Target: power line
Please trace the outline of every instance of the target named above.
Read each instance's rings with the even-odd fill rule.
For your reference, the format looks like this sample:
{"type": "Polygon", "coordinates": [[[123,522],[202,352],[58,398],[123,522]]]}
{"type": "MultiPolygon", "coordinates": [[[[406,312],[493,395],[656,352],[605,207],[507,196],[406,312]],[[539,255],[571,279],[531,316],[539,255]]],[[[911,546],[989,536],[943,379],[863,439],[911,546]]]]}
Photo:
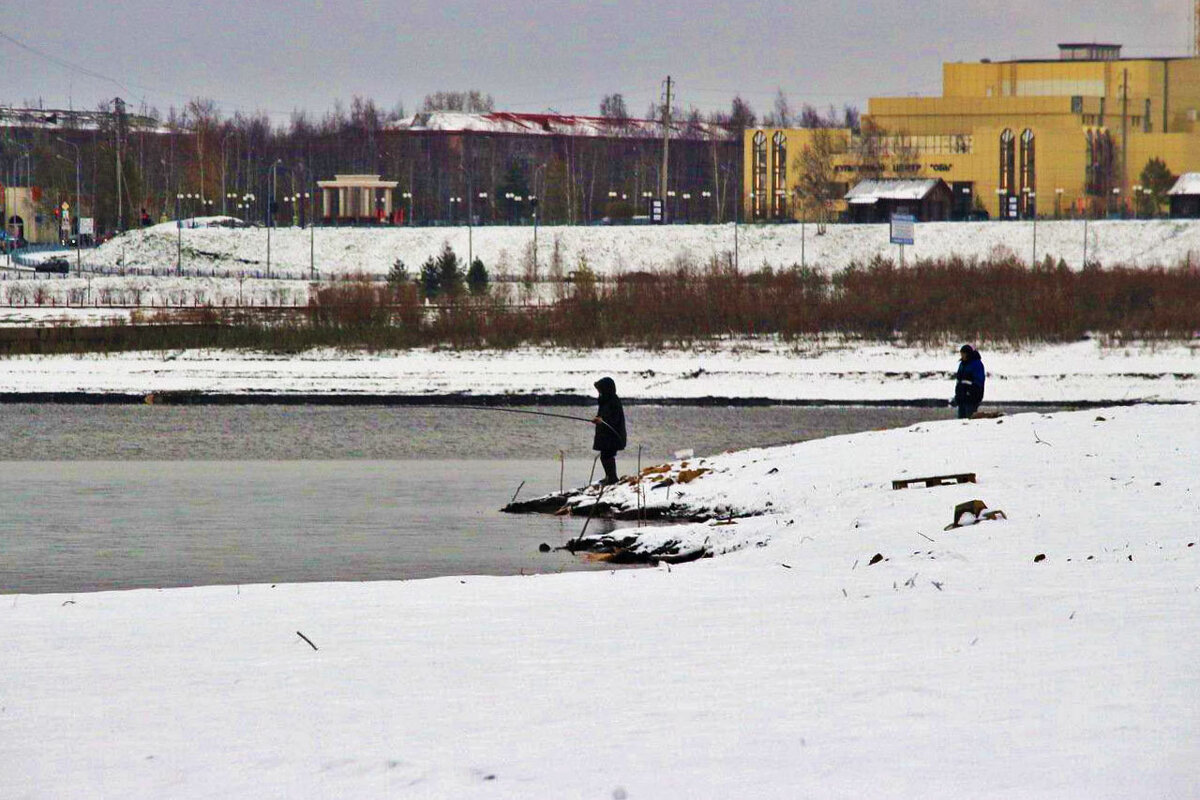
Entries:
{"type": "MultiPolygon", "coordinates": [[[[199,93],[184,93],[156,87],[152,87],[132,82],[125,82],[56,56],[39,48],[21,41],[0,30],[0,38],[23,50],[48,61],[69,71],[112,84],[122,89],[128,94],[132,94],[133,89],[189,100],[199,97],[199,93]]],[[[246,107],[212,98],[206,98],[214,101],[219,107],[228,112],[230,108],[236,111],[249,111],[246,107]]],[[[253,109],[270,115],[289,116],[294,113],[268,109],[253,109]]]]}

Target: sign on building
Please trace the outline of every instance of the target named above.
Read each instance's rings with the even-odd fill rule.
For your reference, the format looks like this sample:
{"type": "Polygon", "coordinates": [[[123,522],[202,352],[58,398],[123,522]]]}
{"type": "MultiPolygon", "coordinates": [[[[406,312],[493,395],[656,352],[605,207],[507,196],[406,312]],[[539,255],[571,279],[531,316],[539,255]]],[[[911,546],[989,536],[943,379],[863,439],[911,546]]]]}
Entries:
{"type": "Polygon", "coordinates": [[[890,243],[900,245],[913,245],[915,233],[915,216],[907,214],[895,214],[891,216],[890,239],[890,243]]]}

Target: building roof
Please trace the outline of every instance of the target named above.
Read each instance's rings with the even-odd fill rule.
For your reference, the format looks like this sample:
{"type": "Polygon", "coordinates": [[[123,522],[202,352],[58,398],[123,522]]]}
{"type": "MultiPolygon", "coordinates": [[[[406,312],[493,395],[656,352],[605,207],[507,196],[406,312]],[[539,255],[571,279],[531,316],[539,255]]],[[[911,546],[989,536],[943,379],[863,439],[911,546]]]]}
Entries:
{"type": "Polygon", "coordinates": [[[1180,175],[1173,187],[1168,193],[1170,195],[1200,195],[1200,172],[1193,172],[1180,175]]]}
{"type": "Polygon", "coordinates": [[[923,200],[942,181],[938,179],[891,179],[889,180],[863,180],[853,187],[845,196],[847,203],[854,205],[870,205],[882,200],[923,200]]]}
{"type": "MultiPolygon", "coordinates": [[[[84,130],[96,130],[110,123],[112,119],[111,112],[94,110],[89,111],[66,109],[22,108],[5,106],[0,108],[0,128],[37,129],[57,131],[84,130]]],[[[126,112],[127,123],[132,127],[152,132],[166,133],[170,130],[151,117],[126,112]]]]}
{"type": "MultiPolygon", "coordinates": [[[[563,135],[590,137],[656,137],[662,135],[662,124],[659,120],[623,119],[575,115],[504,112],[472,113],[444,111],[418,113],[387,125],[392,130],[499,133],[548,136],[563,135]]],[[[730,132],[724,127],[707,123],[691,125],[685,121],[675,120],[671,126],[674,134],[724,138],[731,138],[730,132]]]]}

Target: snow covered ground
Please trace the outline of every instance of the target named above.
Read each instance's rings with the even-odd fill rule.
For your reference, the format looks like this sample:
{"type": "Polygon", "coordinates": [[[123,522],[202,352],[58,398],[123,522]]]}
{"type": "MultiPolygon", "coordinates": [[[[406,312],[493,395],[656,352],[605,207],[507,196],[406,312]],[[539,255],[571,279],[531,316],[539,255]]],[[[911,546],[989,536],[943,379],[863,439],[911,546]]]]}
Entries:
{"type": "Polygon", "coordinates": [[[691,498],[759,516],[673,528],[670,534],[719,539],[724,556],[671,568],[500,578],[469,576],[410,582],[257,586],[6,597],[0,601],[0,797],[114,797],[863,798],[1190,798],[1200,795],[1200,640],[1193,634],[1200,603],[1196,520],[1200,517],[1200,406],[1126,408],[937,423],[713,457],[710,472],[686,485],[691,498]],[[979,483],[892,491],[891,479],[963,471],[977,472],[979,483]],[[954,505],[975,498],[1008,518],[947,531],[954,505]]]}
{"type": "MultiPolygon", "coordinates": [[[[271,234],[271,270],[305,277],[312,266],[321,274],[356,272],[385,275],[398,258],[415,274],[422,263],[448,243],[465,261],[469,252],[482,259],[492,274],[524,275],[526,258],[535,236],[532,226],[455,227],[277,228],[271,234]]],[[[557,244],[564,273],[577,269],[583,256],[590,268],[603,275],[668,267],[681,258],[704,264],[711,258],[731,258],[735,247],[733,224],[656,226],[539,226],[537,236],[539,276],[547,276],[557,244]]],[[[129,232],[84,255],[87,262],[96,266],[174,269],[181,248],[183,267],[194,270],[265,271],[267,263],[267,231],[263,228],[204,227],[207,218],[181,230],[172,222],[129,232]]],[[[888,225],[828,225],[825,235],[817,235],[815,225],[739,225],[737,232],[738,265],[745,271],[804,263],[826,269],[841,269],[853,262],[864,263],[875,255],[898,258],[898,248],[890,244],[888,225]]],[[[1159,220],[1092,221],[1087,224],[1087,260],[1103,264],[1166,265],[1200,262],[1200,220],[1159,220]]],[[[906,248],[905,259],[956,255],[980,258],[1006,251],[1026,261],[1034,256],[1034,222],[979,222],[975,223],[923,223],[916,226],[915,245],[906,248]]],[[[1084,221],[1041,221],[1036,223],[1037,259],[1050,255],[1077,268],[1084,262],[1084,221]]]]}
{"type": "MultiPolygon", "coordinates": [[[[565,276],[585,263],[602,276],[666,269],[680,262],[703,264],[712,258],[733,259],[734,225],[620,226],[540,226],[538,232],[536,280],[527,287],[521,281],[531,275],[533,227],[514,226],[402,228],[277,228],[271,234],[269,280],[265,228],[234,228],[213,224],[229,218],[214,217],[186,220],[182,230],[172,222],[129,232],[81,255],[86,276],[34,276],[33,262],[63,255],[74,270],[77,255],[72,251],[44,251],[21,256],[28,264],[13,271],[0,264],[0,325],[47,324],[51,321],[79,324],[129,318],[130,311],[110,306],[306,305],[313,275],[321,280],[354,272],[384,277],[398,258],[415,277],[422,263],[448,243],[465,262],[469,253],[483,259],[496,285],[505,285],[511,300],[552,299],[557,285],[550,282],[557,247],[560,273],[565,276]],[[191,275],[175,276],[177,265],[191,275]]],[[[743,271],[804,264],[832,271],[879,256],[896,259],[899,250],[888,242],[887,225],[832,225],[820,236],[813,225],[739,225],[737,236],[738,266],[743,271]]],[[[1087,226],[1087,261],[1105,264],[1157,265],[1200,264],[1200,220],[1130,220],[1090,222],[1087,226]]],[[[917,226],[916,245],[906,248],[906,259],[955,255],[982,258],[1008,252],[1027,262],[1034,255],[1032,222],[926,223],[917,226]]],[[[1049,254],[1077,269],[1084,261],[1084,223],[1080,221],[1043,221],[1036,224],[1038,260],[1049,254]]]]}
{"type": "MultiPolygon", "coordinates": [[[[294,355],[247,352],[188,351],[119,353],[96,357],[35,356],[0,359],[0,393],[52,392],[139,393],[182,391],[225,393],[384,395],[569,395],[593,399],[592,383],[606,373],[614,378],[623,397],[640,401],[673,399],[746,398],[785,401],[903,401],[950,399],[959,342],[940,349],[830,340],[785,344],[772,339],[737,339],[687,351],[651,351],[621,348],[579,351],[528,348],[511,351],[460,351],[421,349],[390,353],[315,351],[294,355]]],[[[986,402],[1084,402],[1200,401],[1200,342],[1172,343],[1135,342],[1114,347],[1092,340],[1060,345],[981,350],[988,373],[986,402]]]]}

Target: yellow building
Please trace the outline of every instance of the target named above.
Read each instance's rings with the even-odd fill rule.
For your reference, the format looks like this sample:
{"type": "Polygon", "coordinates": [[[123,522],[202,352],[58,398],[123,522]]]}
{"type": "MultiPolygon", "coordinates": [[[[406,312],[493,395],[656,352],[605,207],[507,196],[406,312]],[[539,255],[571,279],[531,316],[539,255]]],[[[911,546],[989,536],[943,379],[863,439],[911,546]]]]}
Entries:
{"type": "MultiPolygon", "coordinates": [[[[849,187],[864,177],[941,178],[954,190],[954,217],[962,218],[985,211],[992,218],[1118,213],[1133,208],[1132,194],[1144,190],[1138,179],[1148,160],[1159,157],[1173,174],[1200,170],[1200,57],[1120,58],[1120,44],[1059,44],[1059,59],[944,64],[942,97],[871,98],[860,132],[834,131],[838,146],[832,159],[835,175],[849,187]]],[[[795,218],[801,214],[798,154],[813,141],[814,131],[757,129],[745,132],[744,211],[748,219],[795,218]]]]}

